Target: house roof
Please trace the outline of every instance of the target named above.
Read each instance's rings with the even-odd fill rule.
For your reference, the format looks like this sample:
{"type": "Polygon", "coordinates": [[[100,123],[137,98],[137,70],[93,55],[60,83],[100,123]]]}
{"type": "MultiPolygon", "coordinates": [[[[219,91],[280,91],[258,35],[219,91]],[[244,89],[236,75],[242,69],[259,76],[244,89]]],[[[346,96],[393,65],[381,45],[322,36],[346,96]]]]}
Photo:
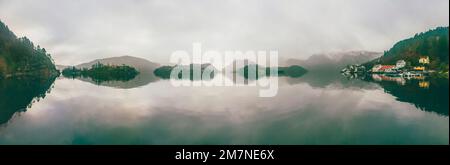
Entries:
{"type": "Polygon", "coordinates": [[[382,65],[380,69],[381,70],[391,69],[395,67],[394,65],[382,65]]]}

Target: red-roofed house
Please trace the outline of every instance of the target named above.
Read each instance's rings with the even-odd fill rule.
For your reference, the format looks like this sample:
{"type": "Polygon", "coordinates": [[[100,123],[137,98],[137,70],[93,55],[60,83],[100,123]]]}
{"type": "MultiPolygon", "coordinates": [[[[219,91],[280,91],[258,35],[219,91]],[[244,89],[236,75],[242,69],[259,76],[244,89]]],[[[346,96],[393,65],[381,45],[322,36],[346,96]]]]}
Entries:
{"type": "Polygon", "coordinates": [[[372,72],[393,72],[395,71],[395,67],[397,66],[393,65],[376,65],[372,68],[372,72]]]}

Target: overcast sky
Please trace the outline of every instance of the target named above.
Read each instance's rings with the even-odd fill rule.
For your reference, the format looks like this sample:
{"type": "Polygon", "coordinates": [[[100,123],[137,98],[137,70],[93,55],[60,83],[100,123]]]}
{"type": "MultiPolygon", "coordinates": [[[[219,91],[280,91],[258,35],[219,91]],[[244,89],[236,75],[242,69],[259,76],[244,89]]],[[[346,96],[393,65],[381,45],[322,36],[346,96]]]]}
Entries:
{"type": "Polygon", "coordinates": [[[58,64],[72,65],[98,58],[126,55],[141,57],[158,62],[168,62],[170,54],[177,50],[192,50],[192,42],[201,42],[204,50],[278,50],[280,57],[304,59],[313,54],[319,53],[355,50],[382,51],[388,49],[397,41],[438,26],[449,26],[449,0],[294,0],[290,1],[268,0],[243,0],[239,1],[211,0],[161,0],[157,1],[131,0],[0,0],[0,19],[5,23],[19,36],[27,36],[34,42],[46,48],[52,55],[58,64]]]}

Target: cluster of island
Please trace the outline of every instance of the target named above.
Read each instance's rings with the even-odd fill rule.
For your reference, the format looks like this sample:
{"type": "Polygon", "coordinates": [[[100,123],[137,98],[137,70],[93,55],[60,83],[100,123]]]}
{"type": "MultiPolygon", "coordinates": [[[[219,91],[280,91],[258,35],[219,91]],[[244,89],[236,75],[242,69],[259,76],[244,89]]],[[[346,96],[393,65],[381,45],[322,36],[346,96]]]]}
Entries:
{"type": "MultiPolygon", "coordinates": [[[[65,67],[62,71],[62,76],[69,78],[90,78],[96,82],[99,83],[110,81],[128,81],[134,79],[139,73],[138,68],[124,64],[116,65],[118,64],[105,64],[98,62],[89,68],[82,68],[75,66],[65,67]]],[[[219,70],[209,63],[204,64],[177,65],[169,66],[161,66],[154,69],[152,74],[161,79],[179,79],[202,80],[211,80],[217,74],[226,72],[225,69],[219,70]],[[194,73],[198,67],[199,74],[194,74],[194,73]]],[[[265,67],[255,64],[249,64],[251,65],[246,65],[240,68],[234,68],[231,72],[247,79],[257,79],[264,76],[276,76],[299,77],[307,73],[306,69],[300,66],[296,65],[285,67],[265,67]]],[[[132,58],[130,57],[122,57],[125,58],[132,58]]]]}

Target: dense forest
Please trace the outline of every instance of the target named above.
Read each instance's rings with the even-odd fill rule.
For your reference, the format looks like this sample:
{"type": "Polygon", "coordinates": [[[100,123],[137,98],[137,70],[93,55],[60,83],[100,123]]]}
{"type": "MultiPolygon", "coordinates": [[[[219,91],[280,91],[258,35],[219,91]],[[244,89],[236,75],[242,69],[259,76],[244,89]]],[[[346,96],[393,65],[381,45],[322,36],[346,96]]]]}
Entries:
{"type": "Polygon", "coordinates": [[[63,70],[62,72],[63,76],[72,78],[79,77],[88,77],[95,81],[95,82],[100,83],[106,81],[128,81],[134,79],[139,73],[139,71],[133,67],[125,65],[116,66],[114,65],[105,65],[100,63],[96,63],[98,64],[95,64],[90,68],[77,69],[76,67],[69,67],[63,70]]]}
{"type": "Polygon", "coordinates": [[[401,41],[395,44],[392,48],[387,51],[385,51],[383,56],[379,58],[369,62],[364,65],[370,68],[376,64],[386,64],[394,65],[397,60],[405,60],[409,66],[415,66],[419,65],[419,58],[421,57],[428,56],[430,59],[429,69],[436,70],[442,72],[448,72],[449,68],[449,27],[438,27],[438,28],[430,30],[429,31],[416,34],[414,37],[407,39],[401,41]]]}
{"type": "Polygon", "coordinates": [[[4,23],[0,21],[0,78],[4,77],[8,77],[26,75],[54,75],[58,72],[50,55],[46,50],[38,45],[36,46],[26,37],[17,38],[17,37],[4,23]]]}

